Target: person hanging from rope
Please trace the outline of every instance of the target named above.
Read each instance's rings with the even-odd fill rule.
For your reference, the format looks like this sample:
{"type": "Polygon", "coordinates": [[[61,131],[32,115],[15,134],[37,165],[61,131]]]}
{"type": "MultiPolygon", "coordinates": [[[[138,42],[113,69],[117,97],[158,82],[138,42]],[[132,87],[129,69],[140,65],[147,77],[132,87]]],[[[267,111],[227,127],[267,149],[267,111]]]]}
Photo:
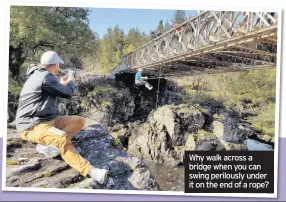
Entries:
{"type": "Polygon", "coordinates": [[[144,81],[149,78],[147,77],[142,77],[142,72],[144,71],[140,68],[139,67],[138,71],[135,76],[135,85],[139,86],[144,85],[147,89],[152,90],[153,88],[152,84],[151,86],[147,81],[144,81]]]}

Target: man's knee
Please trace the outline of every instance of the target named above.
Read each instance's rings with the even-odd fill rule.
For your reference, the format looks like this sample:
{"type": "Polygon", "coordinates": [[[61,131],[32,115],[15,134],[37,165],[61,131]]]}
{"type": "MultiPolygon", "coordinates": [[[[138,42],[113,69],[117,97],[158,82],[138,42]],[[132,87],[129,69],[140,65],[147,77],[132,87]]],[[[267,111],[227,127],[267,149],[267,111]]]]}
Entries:
{"type": "Polygon", "coordinates": [[[72,144],[71,140],[65,136],[66,137],[62,137],[59,139],[58,140],[56,143],[56,145],[53,145],[60,149],[61,153],[63,152],[68,145],[72,144]]]}
{"type": "Polygon", "coordinates": [[[79,116],[77,122],[78,126],[81,128],[83,128],[84,127],[86,123],[86,119],[82,117],[79,116]]]}
{"type": "Polygon", "coordinates": [[[25,134],[26,133],[21,132],[23,133],[20,133],[20,138],[23,140],[27,140],[27,138],[25,134]]]}
{"type": "Polygon", "coordinates": [[[23,132],[19,134],[21,139],[26,141],[35,142],[36,141],[32,134],[30,132],[26,131],[23,132]]]}

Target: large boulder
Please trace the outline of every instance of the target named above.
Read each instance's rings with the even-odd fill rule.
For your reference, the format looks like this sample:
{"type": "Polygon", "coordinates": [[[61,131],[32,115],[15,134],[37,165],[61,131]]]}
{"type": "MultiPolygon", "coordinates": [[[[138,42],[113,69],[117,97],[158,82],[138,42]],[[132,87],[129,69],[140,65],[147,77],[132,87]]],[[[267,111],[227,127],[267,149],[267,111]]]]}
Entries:
{"type": "Polygon", "coordinates": [[[178,154],[180,157],[181,162],[183,163],[184,161],[185,156],[185,152],[186,150],[188,151],[192,151],[196,150],[196,143],[195,138],[193,134],[189,134],[186,142],[184,146],[178,147],[176,147],[176,150],[178,154]]]}
{"type": "Polygon", "coordinates": [[[199,109],[192,105],[180,105],[176,106],[172,105],[166,105],[158,109],[149,115],[148,121],[151,127],[158,133],[165,130],[170,137],[172,142],[172,146],[177,146],[184,145],[186,141],[186,138],[184,134],[186,132],[192,133],[203,127],[204,123],[204,117],[202,113],[201,113],[199,109]]]}
{"type": "Polygon", "coordinates": [[[25,187],[58,188],[96,189],[133,190],[159,190],[159,187],[154,179],[145,163],[141,160],[125,152],[121,146],[114,144],[114,138],[108,134],[107,128],[101,124],[95,123],[91,120],[88,120],[86,128],[78,133],[72,140],[77,150],[84,158],[88,159],[93,166],[100,168],[104,168],[109,170],[110,174],[108,182],[102,186],[91,185],[91,179],[82,177],[78,172],[70,167],[59,157],[51,159],[46,159],[43,155],[36,153],[35,144],[21,140],[14,134],[17,132],[9,128],[10,132],[8,138],[6,169],[7,174],[6,183],[7,187],[25,187]]]}
{"type": "Polygon", "coordinates": [[[237,120],[229,115],[227,115],[227,112],[224,112],[223,115],[214,115],[215,119],[212,124],[213,126],[213,132],[214,134],[227,151],[233,151],[246,150],[246,146],[245,141],[254,133],[251,129],[244,126],[237,120]]]}
{"type": "Polygon", "coordinates": [[[188,148],[193,147],[188,144],[192,144],[188,134],[196,132],[199,129],[203,127],[204,123],[204,117],[200,110],[194,106],[190,105],[180,105],[176,106],[172,105],[165,105],[150,113],[150,114],[146,122],[140,125],[139,125],[137,129],[132,131],[132,134],[129,140],[128,152],[132,153],[138,156],[143,156],[145,159],[154,161],[160,163],[164,163],[177,164],[181,161],[182,155],[182,150],[177,148],[188,148]]]}
{"type": "Polygon", "coordinates": [[[234,117],[232,117],[229,113],[225,112],[222,112],[224,113],[214,115],[213,130],[215,135],[220,139],[222,139],[228,142],[239,144],[243,143],[245,140],[252,136],[253,132],[251,129],[242,123],[234,117]]]}
{"type": "Polygon", "coordinates": [[[140,156],[149,161],[154,161],[158,163],[167,163],[175,165],[182,163],[184,160],[184,151],[189,150],[219,151],[228,150],[246,150],[245,140],[252,136],[253,132],[246,124],[239,122],[239,120],[232,116],[232,114],[225,109],[219,107],[215,109],[207,106],[203,107],[191,104],[182,104],[180,105],[166,105],[151,112],[146,122],[132,129],[129,135],[128,151],[136,156],[140,156]]]}
{"type": "Polygon", "coordinates": [[[127,122],[129,118],[133,116],[134,110],[135,108],[134,99],[130,94],[130,92],[126,89],[116,89],[115,87],[111,86],[103,86],[101,87],[96,87],[93,91],[89,93],[87,97],[87,101],[91,107],[90,108],[96,109],[99,111],[104,112],[109,116],[108,119],[108,125],[113,125],[117,123],[123,123],[127,122]]]}
{"type": "Polygon", "coordinates": [[[121,85],[114,82],[114,81],[92,75],[87,75],[80,71],[76,75],[76,86],[77,84],[75,95],[70,99],[60,99],[59,106],[59,115],[70,115],[74,114],[91,117],[96,120],[105,124],[106,125],[113,125],[117,123],[126,123],[132,115],[133,117],[135,106],[133,97],[130,93],[129,89],[121,85]]]}
{"type": "Polygon", "coordinates": [[[225,149],[225,147],[217,137],[212,133],[206,132],[208,131],[200,130],[198,134],[196,136],[196,149],[194,150],[201,151],[224,151],[225,149]]]}

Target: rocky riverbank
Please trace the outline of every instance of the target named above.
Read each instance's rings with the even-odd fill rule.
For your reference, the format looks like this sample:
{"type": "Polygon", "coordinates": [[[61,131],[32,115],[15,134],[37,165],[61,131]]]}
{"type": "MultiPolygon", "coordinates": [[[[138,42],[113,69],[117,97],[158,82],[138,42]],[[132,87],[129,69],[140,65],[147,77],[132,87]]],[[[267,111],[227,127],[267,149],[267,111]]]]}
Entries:
{"type": "Polygon", "coordinates": [[[30,187],[53,188],[101,189],[122,190],[160,190],[160,189],[145,163],[140,159],[125,152],[121,146],[117,144],[113,137],[108,135],[107,129],[102,125],[90,120],[89,121],[86,128],[79,133],[73,138],[73,142],[78,152],[92,163],[96,167],[108,169],[111,173],[108,181],[103,187],[95,186],[90,183],[92,179],[82,177],[78,172],[68,166],[60,157],[49,159],[40,154],[36,153],[34,144],[19,139],[14,129],[9,130],[7,146],[7,158],[6,163],[7,167],[6,176],[6,187],[30,187]]]}
{"type": "MultiPolygon", "coordinates": [[[[220,102],[213,100],[198,102],[194,100],[190,103],[185,103],[186,92],[174,82],[163,79],[154,78],[149,82],[154,86],[159,86],[151,91],[141,88],[135,88],[133,82],[134,72],[122,73],[114,79],[109,79],[92,76],[79,71],[76,76],[77,89],[76,94],[72,99],[59,99],[59,115],[70,115],[77,114],[88,118],[87,127],[73,138],[73,142],[77,150],[95,166],[110,170],[111,175],[107,184],[102,187],[95,187],[90,184],[90,179],[81,177],[78,173],[69,167],[61,158],[47,159],[36,153],[34,144],[20,140],[13,126],[8,129],[7,164],[7,186],[23,187],[90,188],[133,190],[168,190],[183,191],[183,163],[185,150],[204,150],[219,151],[224,150],[228,151],[235,150],[273,150],[273,145],[261,142],[259,132],[253,129],[250,124],[242,120],[220,102]]],[[[11,91],[9,97],[9,112],[8,123],[13,120],[17,103],[11,91]]]]}

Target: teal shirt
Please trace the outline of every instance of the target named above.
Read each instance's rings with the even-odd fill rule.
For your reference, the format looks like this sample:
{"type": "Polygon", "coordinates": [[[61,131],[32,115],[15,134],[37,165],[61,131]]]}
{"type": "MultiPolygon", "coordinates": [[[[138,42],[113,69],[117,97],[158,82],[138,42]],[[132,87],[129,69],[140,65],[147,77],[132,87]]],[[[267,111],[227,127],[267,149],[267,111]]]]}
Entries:
{"type": "Polygon", "coordinates": [[[140,81],[142,77],[142,74],[139,72],[137,72],[135,76],[135,81],[140,81]]]}

